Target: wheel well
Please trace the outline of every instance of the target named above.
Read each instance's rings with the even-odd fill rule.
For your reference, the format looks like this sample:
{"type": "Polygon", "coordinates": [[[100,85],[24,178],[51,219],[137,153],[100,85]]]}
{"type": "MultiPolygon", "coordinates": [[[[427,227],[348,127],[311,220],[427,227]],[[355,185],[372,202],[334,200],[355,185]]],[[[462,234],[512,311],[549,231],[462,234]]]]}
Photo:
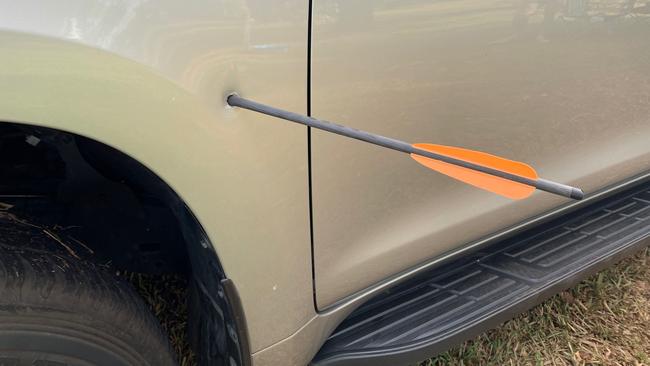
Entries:
{"type": "Polygon", "coordinates": [[[89,138],[58,130],[31,125],[0,122],[0,207],[11,207],[11,212],[21,217],[26,217],[45,227],[52,228],[56,235],[75,244],[69,249],[91,252],[94,261],[111,266],[115,270],[157,275],[175,273],[187,277],[191,292],[190,297],[189,337],[201,364],[210,364],[221,356],[228,363],[230,358],[238,364],[248,364],[250,355],[244,317],[234,285],[226,277],[211,244],[197,220],[179,196],[157,175],[131,157],[105,144],[89,138]]]}

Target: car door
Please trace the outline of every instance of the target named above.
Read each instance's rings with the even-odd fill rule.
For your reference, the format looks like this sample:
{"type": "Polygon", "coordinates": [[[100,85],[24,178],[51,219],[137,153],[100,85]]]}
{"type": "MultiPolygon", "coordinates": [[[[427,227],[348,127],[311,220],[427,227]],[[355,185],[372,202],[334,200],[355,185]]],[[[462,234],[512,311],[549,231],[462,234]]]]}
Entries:
{"type": "MultiPolygon", "coordinates": [[[[638,175],[650,167],[650,22],[648,1],[586,0],[313,0],[311,75],[311,115],[410,142],[428,142],[479,150],[532,164],[542,177],[582,188],[588,194],[638,175]]],[[[322,310],[342,299],[400,273],[435,260],[569,202],[565,199],[539,191],[526,200],[514,201],[471,187],[423,168],[403,154],[312,129],[311,146],[315,288],[317,305],[322,310]]]]}

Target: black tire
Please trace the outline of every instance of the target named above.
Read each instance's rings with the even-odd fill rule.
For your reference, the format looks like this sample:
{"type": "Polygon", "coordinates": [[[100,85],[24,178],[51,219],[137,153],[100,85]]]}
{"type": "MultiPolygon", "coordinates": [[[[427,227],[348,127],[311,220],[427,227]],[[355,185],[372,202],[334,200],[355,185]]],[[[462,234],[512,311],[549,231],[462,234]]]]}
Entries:
{"type": "Polygon", "coordinates": [[[40,231],[17,223],[10,231],[6,225],[0,228],[0,365],[70,366],[74,365],[131,366],[137,365],[166,366],[177,365],[167,339],[155,318],[131,285],[109,273],[105,268],[87,260],[78,259],[59,243],[45,242],[49,239],[40,231]],[[64,250],[50,250],[53,244],[64,250]]]}

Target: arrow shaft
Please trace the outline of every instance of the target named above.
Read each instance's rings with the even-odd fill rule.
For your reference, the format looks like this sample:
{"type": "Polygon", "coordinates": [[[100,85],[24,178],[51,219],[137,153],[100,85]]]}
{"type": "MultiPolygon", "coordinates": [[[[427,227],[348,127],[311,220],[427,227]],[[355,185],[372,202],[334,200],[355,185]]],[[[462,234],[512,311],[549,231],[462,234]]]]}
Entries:
{"type": "Polygon", "coordinates": [[[534,187],[541,190],[566,197],[577,199],[582,199],[582,191],[576,188],[559,183],[543,179],[535,180],[459,159],[416,148],[409,143],[330,122],[283,110],[250,100],[241,97],[235,94],[230,94],[227,99],[228,105],[242,108],[289,121],[365,142],[405,153],[419,155],[454,165],[488,174],[534,187]]]}

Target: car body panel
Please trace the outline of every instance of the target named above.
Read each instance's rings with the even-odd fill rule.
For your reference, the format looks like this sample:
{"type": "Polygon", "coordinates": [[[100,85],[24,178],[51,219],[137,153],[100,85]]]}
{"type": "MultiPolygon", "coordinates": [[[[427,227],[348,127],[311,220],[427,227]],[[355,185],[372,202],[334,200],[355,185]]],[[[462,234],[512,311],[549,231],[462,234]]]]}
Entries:
{"type": "Polygon", "coordinates": [[[238,1],[134,1],[70,0],[53,2],[27,1],[0,1],[0,120],[53,127],[95,139],[130,155],[154,171],[182,197],[204,227],[219,256],[227,276],[236,284],[247,317],[252,351],[260,350],[293,334],[315,315],[312,291],[308,201],[307,130],[303,127],[280,123],[265,117],[225,107],[225,95],[233,90],[280,107],[301,112],[306,111],[307,3],[303,1],[276,3],[274,13],[264,15],[270,3],[238,1]]]}
{"type": "MultiPolygon", "coordinates": [[[[650,168],[650,98],[650,54],[647,47],[650,18],[638,11],[647,3],[639,0],[633,13],[620,1],[600,1],[598,10],[580,9],[549,0],[546,6],[532,1],[467,0],[447,1],[416,0],[410,1],[365,0],[356,2],[314,0],[312,38],[312,116],[415,143],[426,142],[475,149],[532,164],[541,177],[580,187],[588,194],[650,168]]],[[[323,310],[376,283],[568,202],[562,198],[539,192],[524,201],[511,201],[426,170],[405,155],[319,131],[312,131],[312,177],[315,277],[318,308],[323,310]]]]}
{"type": "Polygon", "coordinates": [[[380,296],[382,292],[395,286],[419,274],[427,271],[455,258],[472,253],[495,242],[506,239],[531,227],[541,225],[559,216],[570,213],[580,208],[584,207],[650,179],[650,172],[646,172],[593,193],[581,201],[573,201],[516,225],[462,247],[444,256],[438,257],[382,281],[370,287],[367,291],[363,291],[348,297],[324,311],[320,312],[297,332],[286,339],[253,355],[253,362],[257,365],[291,365],[300,366],[309,363],[311,357],[334,330],[338,324],[355,309],[369,301],[375,296],[380,296]]]}
{"type": "MultiPolygon", "coordinates": [[[[459,252],[492,239],[494,230],[505,236],[521,219],[563,204],[564,200],[539,193],[528,202],[511,203],[427,172],[403,155],[312,131],[317,279],[321,312],[314,309],[309,224],[307,128],[227,107],[224,96],[231,92],[277,107],[305,114],[307,103],[307,70],[308,0],[234,0],[150,1],[68,0],[56,2],[0,0],[0,120],[42,125],[72,132],[106,143],[130,155],[154,171],[182,197],[205,228],[229,278],[236,284],[246,314],[255,365],[306,365],[339,321],[373,295],[445,259],[436,254],[445,248],[459,252]],[[474,229],[462,224],[470,218],[486,221],[474,229]],[[470,208],[457,208],[458,202],[471,202],[470,208]],[[435,187],[437,195],[432,196],[427,187],[435,187]],[[433,236],[444,241],[430,245],[433,236]]],[[[648,164],[643,137],[647,131],[647,77],[648,56],[638,46],[646,28],[644,22],[623,42],[590,52],[599,56],[618,50],[620,57],[608,56],[572,77],[607,75],[596,96],[612,92],[613,104],[600,106],[601,99],[587,100],[594,113],[584,114],[584,97],[568,100],[576,106],[572,131],[564,125],[560,107],[531,107],[540,97],[531,86],[541,78],[523,78],[523,85],[513,85],[520,73],[508,74],[508,64],[496,60],[490,69],[471,56],[488,49],[482,46],[472,51],[465,42],[485,39],[481,8],[500,16],[485,21],[505,34],[517,8],[508,3],[460,1],[447,2],[351,0],[338,1],[314,0],[313,115],[414,142],[428,141],[476,148],[537,164],[543,177],[581,185],[590,191],[639,172],[648,164]],[[530,130],[536,139],[529,146],[492,137],[481,125],[505,116],[509,121],[496,129],[530,130]],[[391,7],[397,22],[377,22],[367,29],[369,6],[391,7]],[[521,97],[527,112],[519,114],[527,124],[515,125],[508,106],[494,102],[517,102],[512,93],[531,92],[521,97]],[[463,31],[446,29],[457,19],[453,12],[425,7],[443,3],[461,12],[479,16],[471,21],[461,17],[463,31]],[[415,44],[428,39],[423,55],[448,55],[432,77],[429,59],[418,59],[415,44]],[[509,93],[499,99],[499,89],[484,85],[470,93],[464,88],[496,79],[505,74],[509,93]],[[421,113],[431,113],[431,121],[454,121],[454,126],[422,125],[421,113]],[[595,135],[585,120],[593,116],[602,133],[592,142],[583,139],[595,135]],[[530,124],[537,113],[555,132],[530,124]],[[578,159],[575,154],[599,154],[599,149],[610,149],[597,158],[578,159]],[[566,159],[562,144],[577,144],[566,159]],[[417,19],[437,15],[435,26],[417,19]],[[615,115],[620,128],[606,124],[615,115]],[[467,136],[468,126],[483,136],[467,136]],[[453,78],[470,71],[465,82],[453,78]],[[492,76],[470,70],[493,70],[492,76]],[[467,111],[462,97],[473,101],[467,111]],[[438,42],[457,44],[448,49],[438,42]],[[558,151],[544,150],[547,143],[558,151]],[[607,64],[618,59],[617,68],[607,64]]],[[[607,33],[596,23],[583,27],[588,39],[607,33]]],[[[587,57],[579,49],[567,68],[587,57]]],[[[517,50],[505,38],[503,56],[517,50]]],[[[581,83],[579,90],[599,84],[581,83]]],[[[576,70],[563,70],[558,78],[576,70]]],[[[556,68],[560,61],[546,62],[556,68]]]]}

